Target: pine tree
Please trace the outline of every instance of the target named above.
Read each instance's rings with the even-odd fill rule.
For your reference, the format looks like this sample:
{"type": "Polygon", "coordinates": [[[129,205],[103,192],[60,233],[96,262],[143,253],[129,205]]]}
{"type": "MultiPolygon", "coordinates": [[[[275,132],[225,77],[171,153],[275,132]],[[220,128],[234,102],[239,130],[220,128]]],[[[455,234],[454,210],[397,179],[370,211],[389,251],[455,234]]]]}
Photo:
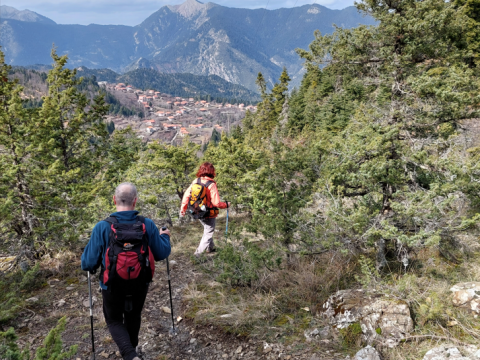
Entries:
{"type": "Polygon", "coordinates": [[[106,143],[108,139],[108,132],[104,119],[109,107],[104,103],[104,98],[101,94],[91,101],[77,88],[83,81],[76,77],[76,71],[63,68],[67,62],[67,56],[59,56],[52,50],[54,65],[47,78],[49,90],[43,101],[35,127],[35,135],[32,144],[36,151],[35,160],[39,167],[39,175],[43,180],[35,195],[38,205],[38,211],[46,237],[47,244],[59,244],[77,239],[81,230],[92,219],[85,206],[95,197],[96,177],[101,171],[106,154],[106,143]]]}
{"type": "Polygon", "coordinates": [[[10,68],[4,61],[4,55],[0,51],[0,195],[0,229],[5,239],[12,239],[20,245],[31,246],[34,238],[35,228],[39,225],[34,209],[36,205],[32,192],[33,182],[39,178],[35,176],[36,165],[32,158],[32,148],[30,143],[35,129],[34,125],[36,113],[32,111],[28,112],[23,107],[20,95],[23,89],[14,81],[7,79],[10,68]]]}
{"type": "Polygon", "coordinates": [[[350,84],[350,99],[361,99],[355,109],[347,109],[348,124],[340,134],[323,142],[324,159],[319,187],[323,189],[322,199],[329,199],[334,193],[337,198],[326,212],[321,222],[324,243],[337,244],[357,243],[377,246],[378,251],[378,268],[385,266],[384,246],[393,245],[400,258],[406,259],[411,248],[438,242],[445,232],[454,232],[462,222],[453,215],[457,208],[453,201],[464,184],[453,179],[460,177],[458,161],[467,155],[458,146],[455,140],[460,121],[478,116],[478,99],[480,94],[476,71],[469,66],[472,51],[456,37],[468,26],[469,18],[452,3],[439,0],[392,2],[367,0],[358,5],[359,9],[374,16],[380,23],[375,27],[360,26],[354,29],[337,29],[334,34],[322,36],[317,32],[309,51],[298,51],[310,67],[327,64],[324,73],[333,74],[342,81],[335,84],[345,91],[350,84]],[[342,207],[346,202],[356,205],[342,207]]]}
{"type": "Polygon", "coordinates": [[[284,67],[279,79],[279,82],[275,84],[272,90],[272,95],[275,100],[274,108],[277,116],[282,112],[282,109],[288,94],[288,85],[290,80],[291,80],[287,72],[287,69],[284,67]]]}

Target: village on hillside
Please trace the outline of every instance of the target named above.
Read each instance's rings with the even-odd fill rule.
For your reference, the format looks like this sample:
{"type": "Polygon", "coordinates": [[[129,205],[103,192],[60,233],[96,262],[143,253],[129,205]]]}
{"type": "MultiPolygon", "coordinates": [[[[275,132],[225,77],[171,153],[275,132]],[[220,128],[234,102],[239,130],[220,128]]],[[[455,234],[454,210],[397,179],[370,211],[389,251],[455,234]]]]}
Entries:
{"type": "Polygon", "coordinates": [[[191,97],[187,98],[177,97],[154,90],[148,90],[144,91],[122,83],[112,84],[105,82],[98,82],[99,86],[103,87],[126,105],[135,105],[144,109],[145,118],[141,119],[137,117],[127,118],[120,116],[108,116],[107,121],[112,121],[117,129],[122,129],[130,126],[144,142],[155,141],[165,142],[175,145],[181,142],[186,136],[193,142],[202,146],[209,142],[214,130],[227,133],[245,117],[246,111],[257,112],[256,106],[239,104],[208,102],[204,100],[198,101],[191,97]]]}

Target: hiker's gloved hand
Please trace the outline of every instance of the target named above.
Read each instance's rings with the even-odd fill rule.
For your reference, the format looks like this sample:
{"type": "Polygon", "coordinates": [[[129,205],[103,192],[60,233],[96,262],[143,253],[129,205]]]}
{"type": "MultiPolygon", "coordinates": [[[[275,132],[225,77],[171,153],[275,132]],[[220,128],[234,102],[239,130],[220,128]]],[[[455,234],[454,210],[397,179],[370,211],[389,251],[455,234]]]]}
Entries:
{"type": "Polygon", "coordinates": [[[97,270],[96,269],[92,270],[89,271],[91,275],[97,274],[96,273],[97,270]]]}
{"type": "Polygon", "coordinates": [[[227,202],[227,208],[230,208],[231,206],[231,202],[227,202]]]}
{"type": "Polygon", "coordinates": [[[170,231],[169,229],[163,230],[164,229],[160,229],[160,235],[165,234],[169,236],[171,236],[170,231]]]}

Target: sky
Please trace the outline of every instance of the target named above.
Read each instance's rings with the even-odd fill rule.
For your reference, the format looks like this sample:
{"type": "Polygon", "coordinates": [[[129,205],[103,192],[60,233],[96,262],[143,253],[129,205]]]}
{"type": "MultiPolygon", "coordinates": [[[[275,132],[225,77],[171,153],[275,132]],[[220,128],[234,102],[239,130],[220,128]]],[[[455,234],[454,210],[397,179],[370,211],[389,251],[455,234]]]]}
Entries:
{"type": "MultiPolygon", "coordinates": [[[[175,5],[184,2],[184,0],[0,0],[0,5],[6,5],[11,6],[19,10],[27,9],[38,13],[51,19],[60,24],[79,24],[86,25],[94,23],[106,25],[110,24],[119,25],[128,25],[132,26],[140,24],[144,20],[153,13],[165,5],[175,5]]],[[[213,0],[213,2],[223,6],[245,8],[264,8],[270,10],[281,8],[287,8],[315,3],[325,6],[332,9],[342,9],[353,4],[354,0],[302,0],[213,0]]]]}

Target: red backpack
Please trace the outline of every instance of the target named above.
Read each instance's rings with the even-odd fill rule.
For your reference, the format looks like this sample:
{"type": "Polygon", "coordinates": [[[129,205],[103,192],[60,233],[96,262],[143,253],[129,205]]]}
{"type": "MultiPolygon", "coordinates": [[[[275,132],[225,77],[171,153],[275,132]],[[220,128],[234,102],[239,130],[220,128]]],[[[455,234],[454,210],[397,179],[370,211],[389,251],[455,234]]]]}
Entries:
{"type": "Polygon", "coordinates": [[[133,295],[135,292],[145,288],[148,283],[152,281],[155,268],[154,258],[149,246],[148,235],[145,228],[145,218],[141,216],[137,216],[137,222],[132,224],[119,223],[115,217],[110,217],[104,220],[111,224],[111,231],[109,237],[109,244],[105,254],[105,267],[100,275],[102,282],[113,292],[120,292],[124,294],[133,295]]]}

